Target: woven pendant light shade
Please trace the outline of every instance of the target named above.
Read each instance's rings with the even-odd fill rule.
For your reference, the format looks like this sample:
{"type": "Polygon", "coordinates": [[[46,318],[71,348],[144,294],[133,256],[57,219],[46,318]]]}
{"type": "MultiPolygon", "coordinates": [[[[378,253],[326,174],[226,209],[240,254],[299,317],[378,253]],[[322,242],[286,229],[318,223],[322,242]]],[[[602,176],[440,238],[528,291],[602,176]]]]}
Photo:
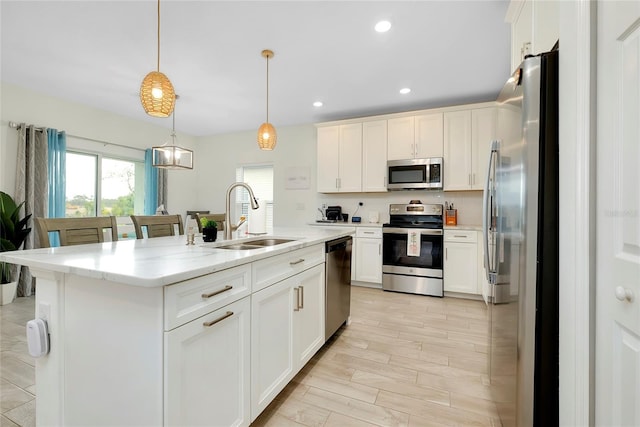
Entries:
{"type": "Polygon", "coordinates": [[[146,75],[141,85],[140,94],[140,99],[144,109],[149,115],[157,117],[168,117],[172,113],[175,106],[175,92],[172,84],[166,75],[158,71],[152,71],[146,75]]]}
{"type": "Polygon", "coordinates": [[[275,148],[277,141],[277,135],[276,130],[273,125],[267,122],[261,125],[258,131],[258,136],[257,141],[260,149],[265,150],[272,150],[275,148]]]}
{"type": "Polygon", "coordinates": [[[152,116],[165,118],[172,114],[175,106],[175,101],[176,97],[174,88],[167,76],[159,71],[160,65],[160,0],[157,0],[157,66],[156,71],[152,71],[145,76],[141,85],[140,92],[140,99],[143,107],[146,113],[152,116]]]}

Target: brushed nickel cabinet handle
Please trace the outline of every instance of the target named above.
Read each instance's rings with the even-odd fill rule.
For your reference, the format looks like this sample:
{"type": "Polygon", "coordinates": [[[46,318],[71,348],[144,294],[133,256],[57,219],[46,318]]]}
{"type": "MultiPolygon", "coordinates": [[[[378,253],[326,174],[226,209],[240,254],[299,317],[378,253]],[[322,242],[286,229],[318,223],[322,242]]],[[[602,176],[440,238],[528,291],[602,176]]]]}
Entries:
{"type": "Polygon", "coordinates": [[[200,296],[204,299],[207,299],[212,297],[214,296],[230,290],[234,287],[233,286],[227,285],[225,287],[219,290],[209,293],[204,293],[200,296]]]}
{"type": "Polygon", "coordinates": [[[300,291],[298,287],[295,287],[294,290],[296,294],[295,298],[296,302],[296,306],[294,309],[294,311],[299,311],[300,309],[299,298],[300,300],[300,291]]]}
{"type": "Polygon", "coordinates": [[[300,292],[299,290],[300,300],[300,306],[299,306],[302,310],[304,307],[304,288],[301,284],[301,286],[299,286],[300,292]]]}
{"type": "Polygon", "coordinates": [[[291,266],[299,264],[305,261],[306,260],[301,258],[296,261],[289,262],[291,266]]]}
{"type": "Polygon", "coordinates": [[[217,319],[213,320],[209,322],[205,322],[204,321],[203,326],[208,327],[212,326],[233,315],[234,313],[235,312],[227,311],[224,315],[217,319]]]}

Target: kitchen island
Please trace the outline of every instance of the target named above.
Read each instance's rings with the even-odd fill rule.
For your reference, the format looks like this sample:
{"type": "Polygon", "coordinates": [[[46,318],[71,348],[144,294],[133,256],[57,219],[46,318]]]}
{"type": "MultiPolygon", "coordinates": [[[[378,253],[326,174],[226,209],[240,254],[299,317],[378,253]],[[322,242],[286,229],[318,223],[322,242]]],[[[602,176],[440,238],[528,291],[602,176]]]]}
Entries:
{"type": "Polygon", "coordinates": [[[2,253],[0,260],[29,266],[37,280],[36,316],[47,320],[51,351],[36,360],[37,422],[41,425],[249,425],[324,343],[324,242],[354,234],[354,228],[320,227],[297,228],[276,228],[274,233],[263,238],[291,240],[274,246],[244,250],[219,248],[230,243],[240,243],[257,238],[207,243],[196,240],[196,245],[186,246],[186,236],[181,236],[2,253]]]}

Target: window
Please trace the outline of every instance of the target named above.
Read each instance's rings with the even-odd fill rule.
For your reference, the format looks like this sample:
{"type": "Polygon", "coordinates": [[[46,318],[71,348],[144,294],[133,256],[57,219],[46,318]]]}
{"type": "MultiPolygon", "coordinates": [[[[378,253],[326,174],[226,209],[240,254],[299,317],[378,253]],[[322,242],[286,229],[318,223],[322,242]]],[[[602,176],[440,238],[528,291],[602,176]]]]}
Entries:
{"type": "Polygon", "coordinates": [[[119,239],[135,238],[135,231],[129,215],[144,213],[144,154],[138,150],[127,149],[123,147],[121,149],[110,147],[109,151],[101,152],[88,151],[92,146],[85,141],[80,141],[69,138],[66,156],[66,217],[117,216],[119,239]]]}
{"type": "MultiPolygon", "coordinates": [[[[266,203],[266,211],[267,231],[273,230],[273,165],[252,165],[238,167],[236,171],[236,180],[239,182],[245,182],[251,187],[260,204],[266,203]]],[[[239,216],[243,215],[247,216],[250,209],[249,197],[246,189],[240,187],[236,189],[236,216],[235,221],[237,221],[239,216]]]]}

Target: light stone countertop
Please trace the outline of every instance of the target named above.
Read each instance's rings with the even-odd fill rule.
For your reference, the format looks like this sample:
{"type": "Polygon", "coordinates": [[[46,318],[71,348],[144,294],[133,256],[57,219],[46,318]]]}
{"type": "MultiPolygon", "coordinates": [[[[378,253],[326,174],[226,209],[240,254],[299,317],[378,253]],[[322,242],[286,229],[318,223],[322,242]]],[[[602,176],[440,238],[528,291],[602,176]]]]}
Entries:
{"type": "Polygon", "coordinates": [[[483,231],[483,229],[482,225],[463,225],[459,224],[457,225],[444,225],[444,229],[446,230],[450,229],[451,230],[466,230],[483,231]]]}
{"type": "Polygon", "coordinates": [[[355,233],[355,227],[334,227],[305,226],[301,227],[275,227],[274,232],[266,235],[230,240],[218,240],[212,243],[204,243],[201,236],[196,236],[195,245],[186,245],[186,235],[82,245],[17,251],[0,253],[0,260],[16,264],[28,266],[33,269],[64,273],[106,280],[141,287],[154,287],[163,286],[288,252],[311,246],[355,233]],[[274,246],[247,250],[216,249],[216,247],[231,243],[239,243],[264,237],[273,238],[295,239],[294,241],[274,246]]]}
{"type": "Polygon", "coordinates": [[[342,227],[376,227],[380,228],[384,225],[381,223],[377,223],[363,222],[359,223],[345,222],[340,221],[333,223],[325,223],[311,222],[307,224],[315,227],[316,226],[342,227]]]}

